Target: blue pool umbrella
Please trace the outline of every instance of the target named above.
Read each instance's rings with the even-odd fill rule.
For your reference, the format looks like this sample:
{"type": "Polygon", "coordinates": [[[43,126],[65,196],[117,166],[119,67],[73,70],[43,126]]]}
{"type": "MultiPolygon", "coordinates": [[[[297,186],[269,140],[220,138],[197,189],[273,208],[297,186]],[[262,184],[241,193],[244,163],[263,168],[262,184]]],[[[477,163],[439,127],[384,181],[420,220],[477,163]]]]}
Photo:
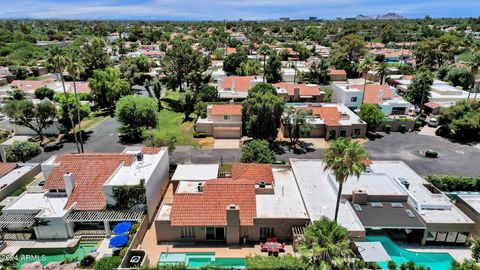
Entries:
{"type": "Polygon", "coordinates": [[[113,232],[116,234],[121,234],[127,232],[131,229],[132,226],[130,222],[123,222],[118,224],[113,228],[113,232]]]}
{"type": "Polygon", "coordinates": [[[110,239],[110,246],[115,247],[122,247],[126,245],[128,241],[128,236],[126,235],[120,234],[122,235],[118,235],[110,239]]]}

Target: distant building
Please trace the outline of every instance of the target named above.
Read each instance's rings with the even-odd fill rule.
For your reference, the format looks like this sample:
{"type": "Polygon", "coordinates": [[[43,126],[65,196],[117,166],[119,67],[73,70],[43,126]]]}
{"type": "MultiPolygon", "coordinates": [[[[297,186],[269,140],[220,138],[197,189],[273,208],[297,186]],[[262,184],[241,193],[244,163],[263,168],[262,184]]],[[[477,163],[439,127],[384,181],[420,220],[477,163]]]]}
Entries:
{"type": "Polygon", "coordinates": [[[311,84],[298,84],[290,83],[282,82],[284,83],[279,83],[273,84],[277,91],[277,95],[285,98],[286,102],[318,102],[322,101],[322,95],[325,93],[320,90],[319,85],[311,84]]]}
{"type": "Polygon", "coordinates": [[[220,99],[234,100],[247,98],[249,89],[250,89],[258,83],[263,81],[262,77],[252,76],[229,76],[227,77],[222,77],[218,78],[217,90],[220,99]]]}

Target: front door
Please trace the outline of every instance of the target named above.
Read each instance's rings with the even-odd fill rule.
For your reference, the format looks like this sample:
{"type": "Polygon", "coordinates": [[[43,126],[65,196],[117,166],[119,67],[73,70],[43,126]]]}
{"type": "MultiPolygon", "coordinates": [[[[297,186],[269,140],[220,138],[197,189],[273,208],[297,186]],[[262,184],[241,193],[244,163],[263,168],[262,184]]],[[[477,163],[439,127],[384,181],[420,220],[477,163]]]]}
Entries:
{"type": "Polygon", "coordinates": [[[225,236],[224,229],[223,227],[206,227],[206,240],[224,240],[225,236]]]}
{"type": "Polygon", "coordinates": [[[328,140],[334,140],[336,137],[336,131],[334,130],[330,130],[329,133],[328,140]]]}
{"type": "Polygon", "coordinates": [[[341,130],[340,133],[340,137],[346,137],[346,130],[341,130]]]}

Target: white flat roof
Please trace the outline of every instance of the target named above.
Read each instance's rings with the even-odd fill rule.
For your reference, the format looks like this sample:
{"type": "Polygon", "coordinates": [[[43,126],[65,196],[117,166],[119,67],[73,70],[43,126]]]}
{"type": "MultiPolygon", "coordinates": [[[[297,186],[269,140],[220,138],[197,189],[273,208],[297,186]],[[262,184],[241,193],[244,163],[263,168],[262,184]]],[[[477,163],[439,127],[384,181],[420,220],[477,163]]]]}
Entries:
{"type": "Polygon", "coordinates": [[[8,213],[34,213],[38,211],[42,211],[38,217],[63,217],[67,211],[63,209],[68,199],[66,196],[62,197],[55,196],[51,196],[46,192],[44,193],[25,193],[12,203],[3,209],[2,211],[8,213]]]}
{"type": "Polygon", "coordinates": [[[274,179],[274,194],[257,194],[256,198],[257,218],[308,218],[308,215],[302,200],[295,178],[291,169],[285,168],[272,168],[274,179]]]}
{"type": "MultiPolygon", "coordinates": [[[[158,154],[150,155],[143,154],[143,161],[136,161],[130,166],[121,166],[112,176],[105,184],[106,185],[120,186],[121,185],[138,185],[141,179],[145,179],[145,183],[148,182],[161,159],[165,153],[165,150],[162,149],[158,154]]],[[[135,153],[140,151],[128,151],[124,153],[135,153]]]]}
{"type": "Polygon", "coordinates": [[[199,193],[198,189],[198,185],[201,183],[203,184],[206,182],[204,181],[179,181],[178,185],[175,191],[176,194],[181,193],[199,193]]]}
{"type": "MultiPolygon", "coordinates": [[[[342,191],[342,195],[351,195],[353,190],[364,190],[370,195],[380,195],[389,196],[408,195],[403,189],[386,174],[370,173],[362,173],[359,178],[355,177],[349,177],[344,183],[342,191]]],[[[331,179],[335,179],[334,178],[330,171],[331,179]]],[[[335,185],[338,186],[338,185],[335,181],[335,185]]]]}
{"type": "Polygon", "coordinates": [[[170,215],[172,207],[172,205],[170,204],[162,204],[158,212],[155,220],[170,220],[170,215]]]}
{"type": "Polygon", "coordinates": [[[13,183],[19,179],[19,178],[27,173],[34,167],[33,164],[31,165],[22,165],[9,172],[9,173],[0,178],[0,186],[3,186],[4,184],[9,185],[13,183]]]}
{"type": "MultiPolygon", "coordinates": [[[[327,179],[327,176],[323,169],[321,160],[317,160],[311,159],[307,160],[297,159],[290,159],[290,163],[297,183],[309,216],[311,220],[320,220],[323,216],[333,220],[334,218],[336,204],[337,192],[327,179]]],[[[365,231],[363,226],[351,207],[349,203],[341,202],[338,215],[338,222],[350,231],[365,231]]]]}
{"type": "Polygon", "coordinates": [[[171,181],[190,181],[207,180],[214,179],[218,178],[219,164],[182,164],[178,165],[172,177],[171,181]]]}
{"type": "Polygon", "coordinates": [[[471,207],[478,213],[480,214],[480,194],[458,194],[458,198],[459,197],[467,204],[471,207]]]}

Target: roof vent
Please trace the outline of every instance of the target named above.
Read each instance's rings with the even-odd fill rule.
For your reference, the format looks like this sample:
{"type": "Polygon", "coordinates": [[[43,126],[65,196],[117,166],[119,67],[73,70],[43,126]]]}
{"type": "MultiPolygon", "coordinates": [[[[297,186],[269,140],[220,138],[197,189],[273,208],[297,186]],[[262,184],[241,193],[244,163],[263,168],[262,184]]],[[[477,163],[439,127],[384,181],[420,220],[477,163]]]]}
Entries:
{"type": "Polygon", "coordinates": [[[233,209],[231,210],[236,209],[236,205],[234,204],[230,204],[229,207],[229,209],[233,209]]]}
{"type": "Polygon", "coordinates": [[[266,187],[266,183],[262,181],[263,182],[259,182],[258,184],[260,189],[261,188],[265,188],[266,187]]]}
{"type": "Polygon", "coordinates": [[[198,183],[198,184],[197,188],[198,192],[203,192],[204,188],[204,187],[203,183],[198,183]]]}

